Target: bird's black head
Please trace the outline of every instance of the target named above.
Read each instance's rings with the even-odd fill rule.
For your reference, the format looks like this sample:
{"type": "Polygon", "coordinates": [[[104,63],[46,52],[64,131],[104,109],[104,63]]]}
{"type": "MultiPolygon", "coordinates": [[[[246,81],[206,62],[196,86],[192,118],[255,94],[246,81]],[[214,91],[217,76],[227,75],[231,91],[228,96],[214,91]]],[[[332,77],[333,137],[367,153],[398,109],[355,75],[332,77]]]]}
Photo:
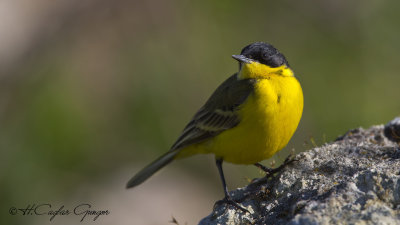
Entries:
{"type": "Polygon", "coordinates": [[[285,65],[289,67],[289,65],[286,59],[283,54],[282,54],[274,47],[270,44],[262,42],[257,42],[247,46],[242,49],[241,54],[247,58],[251,59],[258,62],[269,66],[273,68],[279,67],[280,66],[285,65]]]}

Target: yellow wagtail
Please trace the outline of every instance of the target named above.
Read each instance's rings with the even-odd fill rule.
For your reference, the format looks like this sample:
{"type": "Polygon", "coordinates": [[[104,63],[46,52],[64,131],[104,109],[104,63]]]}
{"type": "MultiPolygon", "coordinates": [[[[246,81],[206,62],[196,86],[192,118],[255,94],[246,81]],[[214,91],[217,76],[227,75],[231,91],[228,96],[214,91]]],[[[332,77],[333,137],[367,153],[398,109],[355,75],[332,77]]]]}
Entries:
{"type": "Polygon", "coordinates": [[[231,56],[239,62],[239,71],[231,76],[219,86],[204,105],[198,111],[184,129],[179,137],[170,150],[136,174],[127,184],[127,189],[140,184],[160,169],[175,159],[187,157],[196,154],[214,153],[225,194],[225,201],[239,208],[244,209],[235,202],[229,196],[222,168],[222,162],[225,161],[237,164],[253,164],[269,173],[274,171],[257,163],[269,158],[286,146],[296,129],[301,118],[303,107],[303,95],[301,87],[286,59],[278,50],[268,43],[257,42],[244,47],[240,55],[231,56]]]}

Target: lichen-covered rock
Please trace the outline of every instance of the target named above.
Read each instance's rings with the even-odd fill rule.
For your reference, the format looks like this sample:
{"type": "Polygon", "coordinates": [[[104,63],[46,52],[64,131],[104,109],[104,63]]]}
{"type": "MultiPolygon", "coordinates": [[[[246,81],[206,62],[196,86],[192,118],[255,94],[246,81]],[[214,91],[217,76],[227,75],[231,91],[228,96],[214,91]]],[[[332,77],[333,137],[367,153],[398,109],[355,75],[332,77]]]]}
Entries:
{"type": "MultiPolygon", "coordinates": [[[[273,177],[256,179],[246,187],[235,190],[231,194],[235,200],[248,209],[250,213],[244,212],[225,204],[216,204],[213,212],[207,217],[200,221],[200,225],[211,224],[275,224],[306,225],[350,224],[362,225],[367,224],[400,224],[400,145],[392,137],[386,138],[383,125],[364,130],[362,128],[351,130],[334,142],[310,150],[296,156],[296,161],[285,168],[278,174],[273,177]]],[[[385,130],[389,129],[390,123],[387,123],[385,130]]],[[[397,126],[396,122],[392,125],[397,126]]]]}

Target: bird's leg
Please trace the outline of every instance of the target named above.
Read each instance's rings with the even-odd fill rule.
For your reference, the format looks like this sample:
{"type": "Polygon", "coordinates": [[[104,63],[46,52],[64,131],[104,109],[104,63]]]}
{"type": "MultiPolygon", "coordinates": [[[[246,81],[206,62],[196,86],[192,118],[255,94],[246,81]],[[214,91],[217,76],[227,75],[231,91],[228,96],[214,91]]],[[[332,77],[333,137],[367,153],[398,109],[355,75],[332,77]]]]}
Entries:
{"type": "Polygon", "coordinates": [[[266,167],[259,163],[255,163],[254,165],[262,170],[267,173],[267,176],[271,176],[280,171],[285,167],[295,161],[297,161],[293,158],[292,157],[291,153],[280,166],[276,168],[270,168],[266,167]]]}
{"type": "Polygon", "coordinates": [[[217,204],[222,203],[226,203],[231,205],[238,209],[239,209],[245,212],[249,212],[249,211],[241,206],[230,197],[226,183],[223,172],[222,165],[223,160],[221,159],[216,159],[216,163],[219,173],[222,183],[225,196],[225,198],[224,199],[217,202],[217,204]]]}

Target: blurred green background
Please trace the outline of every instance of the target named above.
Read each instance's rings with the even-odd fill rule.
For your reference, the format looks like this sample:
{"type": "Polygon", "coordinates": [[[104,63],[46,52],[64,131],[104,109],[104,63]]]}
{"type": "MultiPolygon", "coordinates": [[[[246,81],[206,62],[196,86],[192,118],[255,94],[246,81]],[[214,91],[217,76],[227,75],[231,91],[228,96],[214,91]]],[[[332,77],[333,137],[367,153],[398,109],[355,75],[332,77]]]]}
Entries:
{"type": "MultiPolygon", "coordinates": [[[[81,219],[76,216],[59,216],[50,222],[48,216],[13,216],[8,213],[10,207],[24,208],[29,204],[50,203],[56,209],[63,205],[70,209],[81,203],[90,202],[94,210],[107,209],[112,213],[92,221],[93,217],[86,218],[83,224],[167,224],[173,215],[180,223],[194,224],[210,212],[215,201],[224,197],[213,156],[197,156],[173,163],[144,184],[133,190],[125,190],[125,185],[134,173],[168,149],[190,118],[220,83],[237,70],[238,64],[230,56],[239,53],[243,46],[256,41],[270,42],[285,54],[303,87],[305,100],[304,114],[298,129],[289,146],[272,159],[280,163],[293,147],[297,153],[331,140],[352,128],[385,123],[400,113],[399,89],[400,27],[400,1],[320,1],[316,0],[304,1],[163,1],[159,0],[141,1],[71,0],[57,1],[35,0],[1,1],[0,8],[0,145],[1,152],[0,175],[2,224],[76,224],[81,219]]],[[[255,167],[225,164],[228,186],[232,189],[245,185],[249,178],[262,176],[255,167]]]]}

